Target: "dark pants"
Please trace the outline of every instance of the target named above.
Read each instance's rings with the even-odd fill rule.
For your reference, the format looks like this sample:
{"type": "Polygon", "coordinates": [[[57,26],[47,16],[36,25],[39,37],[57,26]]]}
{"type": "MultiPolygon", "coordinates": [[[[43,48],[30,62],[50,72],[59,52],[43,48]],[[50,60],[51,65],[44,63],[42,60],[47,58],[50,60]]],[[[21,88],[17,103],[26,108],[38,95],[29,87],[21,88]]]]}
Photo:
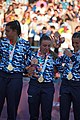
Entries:
{"type": "Polygon", "coordinates": [[[38,120],[39,116],[40,104],[41,106],[42,120],[51,120],[51,114],[53,101],[54,89],[54,87],[53,83],[40,83],[36,81],[32,81],[34,80],[30,81],[28,91],[28,100],[29,106],[30,120],[38,120]]]}
{"type": "Polygon", "coordinates": [[[69,120],[69,116],[71,105],[71,101],[73,105],[74,119],[76,120],[80,120],[80,81],[73,81],[63,80],[61,85],[60,92],[60,120],[69,120]]]}
{"type": "Polygon", "coordinates": [[[16,120],[17,112],[18,107],[20,99],[22,88],[22,73],[17,73],[11,74],[0,71],[0,116],[1,114],[5,100],[6,97],[7,107],[7,112],[8,116],[7,120],[16,120]]]}

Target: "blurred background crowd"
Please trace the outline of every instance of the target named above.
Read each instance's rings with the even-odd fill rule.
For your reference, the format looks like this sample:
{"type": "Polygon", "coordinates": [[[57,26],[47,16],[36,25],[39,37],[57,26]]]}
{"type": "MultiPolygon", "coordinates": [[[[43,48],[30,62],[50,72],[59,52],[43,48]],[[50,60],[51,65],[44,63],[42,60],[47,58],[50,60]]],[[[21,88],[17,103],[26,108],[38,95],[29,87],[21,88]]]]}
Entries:
{"type": "Polygon", "coordinates": [[[17,20],[20,22],[21,26],[21,37],[23,37],[25,39],[30,41],[31,46],[39,46],[39,41],[41,36],[45,33],[50,36],[54,36],[54,34],[57,30],[61,37],[65,37],[65,41],[62,45],[61,43],[61,49],[68,48],[73,49],[72,44],[71,38],[73,33],[76,31],[80,31],[80,0],[0,0],[1,1],[0,4],[0,37],[5,37],[5,31],[4,31],[6,23],[13,20],[17,20]]]}

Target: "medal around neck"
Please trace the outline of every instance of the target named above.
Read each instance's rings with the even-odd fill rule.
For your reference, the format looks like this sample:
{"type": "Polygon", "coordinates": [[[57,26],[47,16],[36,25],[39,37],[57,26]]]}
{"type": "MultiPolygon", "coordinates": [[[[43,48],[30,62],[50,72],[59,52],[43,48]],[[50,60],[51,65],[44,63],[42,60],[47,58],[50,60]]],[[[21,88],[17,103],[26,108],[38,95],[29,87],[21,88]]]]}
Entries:
{"type": "Polygon", "coordinates": [[[40,75],[39,79],[38,77],[38,82],[41,83],[44,81],[43,75],[40,75]]]}
{"type": "Polygon", "coordinates": [[[72,73],[70,71],[67,76],[68,80],[71,80],[73,77],[72,73]]]}
{"type": "Polygon", "coordinates": [[[9,64],[7,68],[9,71],[12,71],[14,67],[13,68],[12,64],[9,64]]]}

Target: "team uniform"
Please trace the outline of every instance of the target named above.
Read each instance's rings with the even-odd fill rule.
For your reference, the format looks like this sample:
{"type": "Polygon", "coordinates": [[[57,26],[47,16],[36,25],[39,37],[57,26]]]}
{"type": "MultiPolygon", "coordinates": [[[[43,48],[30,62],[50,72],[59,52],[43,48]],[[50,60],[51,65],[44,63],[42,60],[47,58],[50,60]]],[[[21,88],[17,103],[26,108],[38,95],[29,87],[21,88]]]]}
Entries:
{"type": "Polygon", "coordinates": [[[33,76],[31,76],[29,84],[28,93],[28,100],[29,106],[30,120],[38,120],[39,114],[39,110],[40,110],[39,108],[41,104],[42,115],[42,119],[45,120],[51,120],[51,113],[53,101],[54,91],[54,86],[53,82],[54,78],[54,70],[53,66],[55,65],[55,60],[54,60],[52,55],[49,53],[46,54],[45,57],[42,56],[40,52],[40,50],[37,50],[39,51],[33,53],[31,57],[33,60],[34,56],[38,61],[37,65],[35,66],[36,68],[36,70],[34,71],[35,73],[34,72],[33,76]],[[43,79],[44,77],[43,81],[39,81],[39,78],[42,73],[41,73],[40,69],[42,66],[42,69],[44,65],[46,58],[47,60],[44,72],[43,73],[43,79]],[[35,75],[34,74],[37,73],[35,74],[39,77],[35,77],[35,75]]]}
{"type": "Polygon", "coordinates": [[[64,55],[56,60],[56,63],[58,67],[58,70],[61,72],[62,76],[62,81],[60,91],[60,116],[61,116],[60,120],[67,120],[69,119],[69,115],[71,104],[72,101],[73,103],[74,116],[75,120],[79,120],[80,118],[80,50],[78,50],[75,54],[73,53],[72,57],[67,57],[69,56],[64,55]]]}
{"type": "Polygon", "coordinates": [[[6,96],[7,104],[8,108],[7,106],[8,119],[10,120],[14,120],[16,119],[17,111],[18,106],[21,94],[22,86],[23,82],[22,79],[24,70],[27,64],[27,59],[30,59],[30,56],[31,52],[29,42],[21,38],[18,38],[18,40],[15,45],[14,47],[7,38],[4,38],[0,40],[0,58],[1,56],[0,63],[0,116],[1,114],[1,113],[5,99],[6,96]]]}

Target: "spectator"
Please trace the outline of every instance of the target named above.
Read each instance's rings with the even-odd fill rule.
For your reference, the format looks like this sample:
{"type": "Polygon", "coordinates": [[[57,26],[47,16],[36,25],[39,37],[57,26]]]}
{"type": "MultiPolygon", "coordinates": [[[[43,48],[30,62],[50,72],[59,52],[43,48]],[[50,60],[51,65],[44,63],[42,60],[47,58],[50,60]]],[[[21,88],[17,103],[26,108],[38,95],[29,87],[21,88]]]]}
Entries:
{"type": "Polygon", "coordinates": [[[76,32],[80,31],[80,25],[78,25],[77,27],[76,25],[75,32],[76,32]]]}
{"type": "Polygon", "coordinates": [[[20,24],[21,26],[21,37],[26,40],[28,41],[28,24],[26,24],[26,22],[25,18],[23,18],[20,24]]]}

